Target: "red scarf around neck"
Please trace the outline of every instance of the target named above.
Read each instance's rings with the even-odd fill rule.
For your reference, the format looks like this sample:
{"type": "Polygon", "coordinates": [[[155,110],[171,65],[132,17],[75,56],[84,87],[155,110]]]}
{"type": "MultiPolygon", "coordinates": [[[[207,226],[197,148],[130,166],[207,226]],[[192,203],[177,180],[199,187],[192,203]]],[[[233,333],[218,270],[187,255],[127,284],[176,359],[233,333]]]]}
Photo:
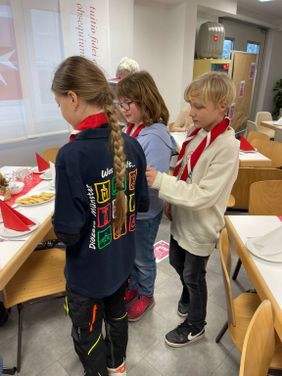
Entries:
{"type": "MultiPolygon", "coordinates": [[[[179,179],[180,180],[186,181],[188,176],[195,166],[198,160],[203,152],[216,138],[228,128],[230,120],[227,118],[225,118],[208,132],[207,136],[205,137],[193,152],[184,166],[183,171],[179,179]]],[[[174,172],[173,176],[178,176],[179,171],[181,167],[185,153],[186,147],[202,128],[195,128],[188,136],[183,144],[180,152],[178,158],[176,166],[174,172]]]]}
{"type": "Polygon", "coordinates": [[[142,129],[146,127],[145,126],[142,122],[134,131],[131,135],[131,133],[134,126],[134,124],[128,124],[127,128],[126,129],[126,134],[134,138],[137,138],[142,129]]]}
{"type": "Polygon", "coordinates": [[[69,141],[72,141],[76,139],[78,133],[84,130],[92,128],[96,128],[101,127],[102,124],[106,124],[109,122],[108,121],[104,112],[101,112],[87,117],[83,120],[82,120],[74,131],[76,132],[74,133],[72,133],[69,138],[69,141]]]}

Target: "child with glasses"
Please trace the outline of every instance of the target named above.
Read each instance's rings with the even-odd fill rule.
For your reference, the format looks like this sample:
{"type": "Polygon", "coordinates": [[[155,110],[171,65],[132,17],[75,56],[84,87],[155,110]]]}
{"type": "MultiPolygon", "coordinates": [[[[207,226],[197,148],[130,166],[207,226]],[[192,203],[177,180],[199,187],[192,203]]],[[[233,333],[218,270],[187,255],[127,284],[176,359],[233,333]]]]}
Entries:
{"type": "Polygon", "coordinates": [[[159,196],[167,202],[166,213],[171,222],[170,263],[179,275],[183,286],[182,293],[178,306],[179,315],[185,318],[184,322],[165,336],[165,340],[168,345],[174,347],[181,347],[194,342],[203,337],[205,331],[207,298],[206,269],[208,260],[215,247],[220,232],[224,225],[224,214],[233,184],[237,176],[239,164],[239,143],[235,138],[234,130],[229,126],[229,120],[225,114],[235,98],[235,85],[227,75],[222,73],[207,73],[192,82],[185,91],[185,100],[189,102],[191,106],[190,116],[192,117],[194,125],[188,133],[186,140],[182,146],[174,172],[174,176],[170,176],[151,167],[147,168],[147,179],[149,186],[159,191],[159,196]]]}
{"type": "Polygon", "coordinates": [[[113,94],[101,70],[90,61],[80,56],[74,56],[65,60],[56,71],[52,85],[52,89],[63,116],[76,131],[76,137],[60,149],[56,161],[56,197],[53,223],[58,239],[66,243],[66,310],[69,314],[73,323],[72,334],[75,349],[83,365],[86,376],[98,375],[103,376],[117,375],[126,376],[125,360],[128,332],[127,314],[124,299],[125,289],[128,277],[133,265],[135,254],[136,211],[148,210],[148,191],[145,176],[146,161],[142,149],[136,140],[121,134],[117,112],[113,103],[113,94]],[[104,321],[106,330],[105,337],[101,329],[104,321]]]}
{"type": "MultiPolygon", "coordinates": [[[[163,99],[152,77],[146,71],[141,71],[130,75],[119,82],[117,86],[117,95],[119,102],[120,109],[128,124],[126,131],[127,134],[138,141],[142,147],[144,151],[148,165],[152,165],[161,171],[167,172],[169,168],[170,157],[175,147],[175,143],[169,134],[167,129],[167,125],[169,114],[163,99]]],[[[125,295],[125,300],[128,305],[128,321],[138,321],[147,310],[153,307],[154,303],[154,287],[156,276],[156,263],[154,253],[154,243],[158,230],[162,215],[163,207],[163,202],[158,197],[158,191],[151,189],[149,193],[150,199],[150,204],[149,211],[145,213],[138,213],[136,224],[136,255],[133,268],[130,274],[129,285],[125,295]]]]}

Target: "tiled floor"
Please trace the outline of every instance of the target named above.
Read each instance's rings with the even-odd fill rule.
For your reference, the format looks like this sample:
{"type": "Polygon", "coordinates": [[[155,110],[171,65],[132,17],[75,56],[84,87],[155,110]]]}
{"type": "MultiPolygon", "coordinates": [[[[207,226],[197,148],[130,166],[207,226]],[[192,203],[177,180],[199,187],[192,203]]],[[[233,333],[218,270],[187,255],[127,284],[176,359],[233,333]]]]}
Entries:
{"type": "MultiPolygon", "coordinates": [[[[220,344],[216,344],[214,339],[226,319],[225,297],[218,254],[215,250],[209,261],[207,275],[209,295],[206,334],[204,339],[196,343],[183,348],[174,349],[166,346],[163,339],[166,332],[174,328],[181,320],[176,311],[180,290],[179,280],[175,272],[169,264],[167,259],[158,264],[158,271],[155,294],[156,306],[145,315],[141,321],[129,324],[129,339],[127,355],[128,375],[133,376],[234,376],[238,374],[240,356],[226,333],[220,344]]],[[[64,313],[61,300],[27,306],[24,312],[23,356],[21,376],[82,376],[82,368],[74,351],[70,335],[71,323],[64,313]]],[[[14,308],[6,326],[0,328],[0,353],[4,359],[5,365],[14,365],[16,356],[16,311],[14,308]]],[[[251,287],[243,267],[238,278],[239,283],[233,285],[235,293],[242,289],[247,289],[251,287]]],[[[169,240],[169,225],[167,220],[163,219],[158,235],[158,240],[169,240]]],[[[237,260],[234,255],[233,266],[237,260]]]]}

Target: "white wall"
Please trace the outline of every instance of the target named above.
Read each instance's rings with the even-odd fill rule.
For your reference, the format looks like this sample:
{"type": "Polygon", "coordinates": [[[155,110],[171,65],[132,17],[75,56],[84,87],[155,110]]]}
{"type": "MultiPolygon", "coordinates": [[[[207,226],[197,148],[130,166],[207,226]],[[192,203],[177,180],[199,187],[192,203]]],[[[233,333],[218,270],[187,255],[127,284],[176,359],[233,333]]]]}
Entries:
{"type": "Polygon", "coordinates": [[[109,72],[111,77],[115,77],[116,69],[119,62],[122,57],[127,56],[131,58],[135,58],[133,54],[133,24],[134,16],[133,18],[134,8],[134,0],[124,0],[120,1],[114,0],[109,0],[109,11],[110,33],[110,42],[111,64],[111,72],[109,72]]]}
{"type": "MultiPolygon", "coordinates": [[[[201,0],[185,0],[174,5],[144,0],[135,0],[134,7],[134,55],[142,69],[148,70],[152,74],[167,105],[170,112],[170,121],[174,121],[178,113],[184,102],[183,98],[184,88],[192,81],[197,21],[197,12],[199,7],[207,10],[208,8],[214,12],[236,14],[236,1],[232,0],[210,0],[209,2],[201,0]]],[[[214,19],[217,16],[210,16],[214,19]]]]}
{"type": "Polygon", "coordinates": [[[195,31],[197,15],[197,9],[195,3],[190,1],[190,6],[187,1],[176,5],[175,6],[139,0],[135,2],[134,13],[134,54],[142,69],[148,70],[154,78],[171,114],[170,119],[171,121],[175,119],[183,103],[183,93],[184,89],[191,80],[192,76],[193,63],[195,43],[195,31]]]}
{"type": "Polygon", "coordinates": [[[261,84],[259,88],[260,95],[258,103],[258,110],[261,111],[262,110],[272,112],[273,108],[273,95],[274,97],[273,89],[275,82],[282,78],[282,54],[281,45],[282,31],[275,31],[273,30],[268,33],[265,54],[265,60],[263,68],[263,74],[261,84]]]}

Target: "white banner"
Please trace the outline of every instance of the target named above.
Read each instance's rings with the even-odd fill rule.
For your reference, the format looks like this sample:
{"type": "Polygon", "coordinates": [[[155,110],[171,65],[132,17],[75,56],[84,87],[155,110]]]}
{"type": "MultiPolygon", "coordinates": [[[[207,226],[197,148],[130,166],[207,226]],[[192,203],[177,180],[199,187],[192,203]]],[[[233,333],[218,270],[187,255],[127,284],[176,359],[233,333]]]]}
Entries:
{"type": "Polygon", "coordinates": [[[60,0],[60,10],[65,57],[76,55],[87,57],[98,65],[106,72],[110,72],[110,59],[109,36],[109,0],[60,0]]]}

